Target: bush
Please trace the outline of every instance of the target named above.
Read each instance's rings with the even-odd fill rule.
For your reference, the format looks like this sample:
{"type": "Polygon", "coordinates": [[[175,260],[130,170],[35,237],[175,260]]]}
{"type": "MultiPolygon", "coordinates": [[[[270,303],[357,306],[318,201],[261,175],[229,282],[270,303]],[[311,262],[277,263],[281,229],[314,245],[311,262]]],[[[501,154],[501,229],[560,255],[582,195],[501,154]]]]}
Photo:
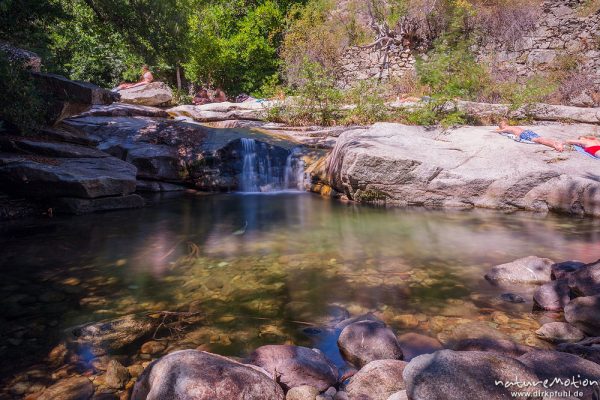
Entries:
{"type": "Polygon", "coordinates": [[[355,106],[344,119],[344,124],[367,124],[384,121],[388,120],[390,116],[385,103],[386,99],[386,94],[388,87],[372,80],[370,81],[360,81],[345,93],[345,99],[347,104],[352,104],[355,106]]]}
{"type": "Polygon", "coordinates": [[[45,103],[41,97],[39,92],[36,88],[33,81],[28,72],[24,70],[21,66],[9,61],[4,52],[0,52],[0,93],[2,93],[2,98],[0,101],[0,119],[13,126],[25,133],[36,130],[44,123],[45,113],[45,103]]]}

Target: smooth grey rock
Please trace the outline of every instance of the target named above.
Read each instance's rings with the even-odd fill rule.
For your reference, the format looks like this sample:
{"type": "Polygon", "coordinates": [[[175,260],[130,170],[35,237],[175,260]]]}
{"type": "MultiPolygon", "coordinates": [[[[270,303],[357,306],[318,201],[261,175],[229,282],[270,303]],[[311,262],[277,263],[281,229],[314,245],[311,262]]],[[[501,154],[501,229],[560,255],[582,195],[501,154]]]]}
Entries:
{"type": "MultiPolygon", "coordinates": [[[[527,353],[517,359],[533,371],[542,380],[547,379],[552,382],[556,377],[565,380],[574,378],[583,381],[587,379],[590,380],[600,381],[600,365],[568,353],[548,350],[538,350],[527,353]]],[[[584,392],[583,399],[591,399],[595,389],[597,386],[582,386],[576,390],[584,392]]],[[[552,387],[553,390],[559,390],[574,391],[573,386],[557,384],[552,387]]]]}
{"type": "Polygon", "coordinates": [[[262,368],[274,376],[278,376],[278,381],[284,389],[307,385],[315,387],[320,391],[324,391],[337,382],[338,372],[337,368],[321,353],[305,347],[286,345],[268,345],[257,348],[250,356],[247,362],[262,368]]]}
{"type": "Polygon", "coordinates": [[[519,259],[512,262],[495,266],[484,277],[489,281],[496,284],[508,283],[527,284],[541,284],[551,281],[551,267],[554,263],[551,259],[531,256],[519,259]]]}
{"type": "Polygon", "coordinates": [[[362,368],[351,378],[346,386],[345,390],[351,399],[376,400],[386,400],[394,393],[405,388],[402,374],[405,368],[408,363],[400,360],[377,360],[369,363],[362,368]]]}
{"type": "Polygon", "coordinates": [[[4,137],[0,136],[0,150],[3,151],[24,154],[32,154],[47,157],[78,158],[100,158],[109,157],[109,154],[103,152],[90,147],[67,143],[42,141],[38,140],[32,140],[25,137],[4,137]]]}
{"type": "Polygon", "coordinates": [[[545,324],[539,329],[536,331],[536,335],[541,339],[554,343],[573,342],[577,342],[585,338],[585,334],[575,327],[567,323],[561,322],[551,322],[545,324]]]}
{"type": "Polygon", "coordinates": [[[167,399],[190,400],[252,400],[256,399],[273,400],[284,400],[283,389],[263,371],[258,368],[246,365],[215,354],[194,350],[182,350],[167,355],[151,363],[137,380],[130,400],[160,400],[167,399]]]}
{"type": "Polygon", "coordinates": [[[396,359],[398,360],[402,358],[402,351],[395,335],[393,331],[378,321],[363,320],[363,321],[354,322],[344,328],[341,332],[337,342],[341,353],[345,359],[357,367],[360,368],[372,361],[384,359],[396,359]]]}
{"type": "Polygon", "coordinates": [[[316,396],[320,394],[320,390],[312,386],[306,385],[301,385],[303,386],[292,387],[286,394],[285,400],[314,400],[316,396]]]}
{"type": "Polygon", "coordinates": [[[398,341],[403,355],[403,360],[407,362],[420,355],[433,353],[443,348],[442,344],[437,339],[427,336],[415,333],[407,333],[398,337],[398,341]]]}
{"type": "Polygon", "coordinates": [[[92,383],[87,377],[72,377],[60,381],[45,389],[37,399],[40,400],[86,400],[90,399],[94,392],[94,388],[92,383]]]}
{"type": "MultiPolygon", "coordinates": [[[[597,175],[594,164],[589,158],[575,152],[560,153],[561,162],[550,162],[560,154],[542,146],[521,144],[492,132],[493,127],[462,127],[448,131],[389,123],[378,123],[367,129],[355,129],[344,132],[339,138],[330,156],[326,170],[327,184],[350,199],[361,202],[378,201],[391,205],[406,206],[415,205],[433,207],[478,207],[496,209],[547,211],[600,216],[600,182],[592,178],[597,175]]],[[[564,140],[570,136],[566,133],[557,133],[553,127],[529,127],[541,135],[564,140]]]]}
{"type": "Polygon", "coordinates": [[[130,377],[128,369],[126,368],[116,360],[111,360],[108,364],[105,376],[105,382],[107,386],[111,388],[118,389],[123,388],[127,383],[130,377]]]}
{"type": "Polygon", "coordinates": [[[600,344],[600,338],[588,338],[581,342],[577,343],[563,343],[558,345],[556,349],[559,351],[569,353],[593,362],[600,365],[600,346],[597,345],[600,344]]]}
{"type": "Polygon", "coordinates": [[[536,289],[533,297],[534,301],[534,309],[550,311],[562,311],[566,305],[570,302],[570,289],[567,281],[561,280],[556,280],[545,284],[536,289]]]}
{"type": "Polygon", "coordinates": [[[471,351],[465,352],[458,352],[450,350],[444,350],[431,354],[423,355],[414,359],[405,367],[403,376],[408,396],[411,400],[502,400],[511,398],[511,392],[523,392],[532,393],[536,389],[530,387],[521,389],[514,387],[507,388],[501,385],[496,385],[495,381],[514,381],[516,376],[520,381],[528,381],[537,382],[538,378],[535,373],[520,362],[512,358],[488,352],[471,351]]]}
{"type": "Polygon", "coordinates": [[[387,400],[409,400],[408,397],[406,390],[402,390],[402,391],[397,392],[390,396],[387,400]]]}
{"type": "Polygon", "coordinates": [[[110,105],[93,106],[90,110],[80,115],[81,116],[100,116],[123,117],[136,117],[140,116],[144,117],[163,118],[168,118],[169,116],[168,112],[163,109],[154,107],[122,103],[114,103],[110,105]]]}
{"type": "Polygon", "coordinates": [[[171,103],[173,99],[173,94],[171,88],[163,82],[157,82],[159,81],[122,90],[117,91],[120,95],[120,101],[123,103],[146,106],[154,106],[167,105],[171,103]]]}
{"type": "Polygon", "coordinates": [[[449,344],[450,349],[457,351],[478,351],[489,352],[500,355],[516,358],[534,349],[534,348],[516,343],[508,340],[488,338],[476,338],[472,339],[464,339],[449,344]]]}
{"type": "Polygon", "coordinates": [[[335,324],[334,328],[340,331],[349,325],[356,322],[365,321],[371,321],[376,322],[385,327],[385,323],[373,314],[369,312],[365,314],[350,318],[346,318],[342,320],[335,324]]]}
{"type": "Polygon", "coordinates": [[[167,110],[171,115],[191,118],[196,121],[201,122],[213,122],[233,120],[259,121],[265,119],[267,114],[266,112],[267,108],[271,103],[248,102],[240,103],[221,102],[197,106],[191,105],[181,105],[167,110]]]}
{"type": "Polygon", "coordinates": [[[132,193],[135,189],[136,168],[130,164],[113,157],[97,158],[64,158],[47,160],[34,160],[29,158],[14,155],[6,156],[0,155],[0,181],[16,193],[38,197],[56,197],[61,196],[68,197],[91,198],[126,195],[132,193]]]}
{"type": "Polygon", "coordinates": [[[578,328],[585,333],[591,336],[600,336],[600,295],[595,296],[581,297],[574,299],[566,306],[564,311],[566,321],[578,328]]]}
{"type": "Polygon", "coordinates": [[[600,259],[598,262],[591,263],[579,268],[575,271],[570,273],[568,277],[568,284],[574,294],[578,296],[587,296],[600,295],[600,259]]]}

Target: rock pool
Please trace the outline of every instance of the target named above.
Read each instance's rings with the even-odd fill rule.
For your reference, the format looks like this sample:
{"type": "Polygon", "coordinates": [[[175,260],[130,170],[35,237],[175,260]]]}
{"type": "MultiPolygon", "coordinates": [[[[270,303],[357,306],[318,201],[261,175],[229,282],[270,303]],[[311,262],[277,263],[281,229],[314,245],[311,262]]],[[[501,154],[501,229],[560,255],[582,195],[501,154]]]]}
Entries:
{"type": "Polygon", "coordinates": [[[234,357],[244,357],[260,345],[290,343],[318,347],[343,370],[345,366],[337,351],[335,331],[327,327],[329,322],[372,311],[400,335],[410,332],[422,333],[446,343],[452,339],[483,336],[504,338],[539,347],[549,347],[534,334],[541,322],[559,318],[557,314],[532,312],[532,289],[527,287],[493,287],[482,276],[491,266],[531,255],[561,260],[593,261],[600,258],[600,220],[522,213],[506,214],[488,211],[442,211],[389,209],[343,204],[303,193],[266,194],[186,195],[163,199],[150,208],[74,217],[6,222],[0,226],[0,295],[3,303],[0,351],[3,398],[18,398],[75,374],[89,376],[97,387],[111,386],[102,380],[110,359],[118,359],[134,377],[148,362],[174,350],[199,348],[234,357]],[[86,329],[108,320],[102,327],[108,337],[96,343],[86,343],[86,329]],[[525,303],[506,301],[522,295],[525,303]]]}

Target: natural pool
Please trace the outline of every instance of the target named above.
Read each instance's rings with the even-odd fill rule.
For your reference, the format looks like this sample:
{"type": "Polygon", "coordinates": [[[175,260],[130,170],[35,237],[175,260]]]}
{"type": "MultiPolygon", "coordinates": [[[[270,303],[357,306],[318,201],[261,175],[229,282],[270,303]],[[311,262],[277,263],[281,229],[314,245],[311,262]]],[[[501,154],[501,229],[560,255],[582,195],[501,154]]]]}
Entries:
{"type": "Polygon", "coordinates": [[[3,305],[0,348],[2,386],[10,388],[20,381],[29,382],[23,388],[26,393],[72,373],[93,375],[101,372],[107,355],[70,354],[63,360],[49,354],[77,325],[147,312],[174,311],[198,313],[192,325],[171,326],[154,337],[154,349],[140,352],[139,342],[113,354],[126,366],[143,365],[169,351],[185,348],[200,348],[221,354],[243,357],[260,345],[270,343],[292,343],[319,347],[340,365],[334,338],[322,325],[329,320],[374,311],[399,333],[418,332],[446,341],[473,333],[502,336],[523,343],[547,347],[533,334],[541,319],[560,317],[532,312],[531,292],[525,288],[495,288],[482,277],[491,266],[533,254],[557,260],[575,259],[590,262],[600,258],[600,220],[523,213],[509,214],[487,211],[435,211],[374,208],[330,201],[305,193],[277,194],[242,194],[172,197],[145,209],[83,216],[3,223],[0,227],[0,294],[3,305]],[[502,301],[498,296],[509,291],[523,296],[527,302],[518,304],[502,301]]]}

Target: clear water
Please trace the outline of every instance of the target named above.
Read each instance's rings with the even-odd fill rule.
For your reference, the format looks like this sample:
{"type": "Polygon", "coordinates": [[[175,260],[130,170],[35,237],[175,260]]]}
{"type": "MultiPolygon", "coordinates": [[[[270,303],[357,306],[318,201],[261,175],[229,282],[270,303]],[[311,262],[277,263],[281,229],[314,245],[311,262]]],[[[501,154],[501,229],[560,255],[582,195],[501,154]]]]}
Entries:
{"type": "MultiPolygon", "coordinates": [[[[164,339],[168,350],[199,347],[225,355],[242,356],[265,343],[292,343],[317,346],[341,364],[334,339],[322,326],[328,315],[342,307],[353,315],[374,311],[399,333],[418,332],[445,340],[456,334],[454,327],[467,323],[481,324],[518,342],[537,344],[533,332],[545,315],[531,313],[531,289],[509,288],[527,300],[521,304],[505,303],[497,297],[508,290],[490,286],[482,277],[491,266],[532,254],[560,260],[577,259],[589,262],[600,258],[600,220],[481,211],[453,212],[373,208],[329,201],[310,194],[289,194],[191,196],[169,199],[145,209],[84,216],[4,223],[0,228],[0,294],[3,306],[0,346],[1,374],[5,385],[14,376],[34,369],[50,376],[58,367],[51,367],[43,360],[71,326],[146,311],[202,311],[204,323],[164,339]]],[[[133,349],[121,359],[124,364],[148,361],[133,349]]]]}

